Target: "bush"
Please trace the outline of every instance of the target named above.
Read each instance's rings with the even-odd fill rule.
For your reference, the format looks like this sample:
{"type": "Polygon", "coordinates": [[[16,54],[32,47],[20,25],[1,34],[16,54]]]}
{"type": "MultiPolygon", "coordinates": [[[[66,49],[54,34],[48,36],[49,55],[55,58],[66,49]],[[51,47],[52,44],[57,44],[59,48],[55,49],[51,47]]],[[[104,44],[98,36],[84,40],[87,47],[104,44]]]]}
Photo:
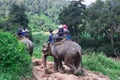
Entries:
{"type": "MultiPolygon", "coordinates": [[[[17,79],[19,78],[15,79],[15,77],[21,76],[22,77],[26,75],[31,73],[31,59],[29,55],[26,50],[26,49],[23,44],[19,43],[18,40],[13,36],[15,35],[10,35],[12,34],[5,32],[7,33],[0,31],[0,73],[6,74],[11,74],[9,75],[10,77],[8,78],[12,78],[9,80],[12,80],[13,77],[14,79],[15,80],[19,80],[17,79]],[[15,75],[17,76],[14,76],[15,75]]],[[[0,75],[1,77],[1,74],[0,75]]]]}
{"type": "Polygon", "coordinates": [[[111,79],[112,80],[118,80],[118,79],[120,76],[120,62],[117,62],[112,59],[107,57],[102,53],[96,54],[97,53],[93,53],[89,55],[85,55],[83,58],[83,62],[86,68],[90,69],[91,70],[100,72],[104,74],[105,75],[109,76],[111,79]]]}

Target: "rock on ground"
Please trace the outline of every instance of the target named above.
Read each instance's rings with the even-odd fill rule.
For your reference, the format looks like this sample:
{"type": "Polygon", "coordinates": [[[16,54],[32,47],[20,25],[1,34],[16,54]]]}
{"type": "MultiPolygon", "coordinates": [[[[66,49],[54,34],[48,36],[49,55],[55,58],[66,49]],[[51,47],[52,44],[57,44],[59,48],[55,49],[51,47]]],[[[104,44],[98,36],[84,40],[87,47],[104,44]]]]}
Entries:
{"type": "Polygon", "coordinates": [[[62,74],[59,72],[55,72],[54,69],[53,62],[47,62],[47,73],[45,73],[44,67],[42,65],[42,61],[39,59],[33,59],[33,66],[34,64],[33,71],[34,79],[32,80],[110,80],[110,78],[101,74],[101,73],[89,71],[90,70],[83,69],[84,73],[84,75],[77,76],[73,75],[68,67],[64,65],[66,73],[62,74]]]}

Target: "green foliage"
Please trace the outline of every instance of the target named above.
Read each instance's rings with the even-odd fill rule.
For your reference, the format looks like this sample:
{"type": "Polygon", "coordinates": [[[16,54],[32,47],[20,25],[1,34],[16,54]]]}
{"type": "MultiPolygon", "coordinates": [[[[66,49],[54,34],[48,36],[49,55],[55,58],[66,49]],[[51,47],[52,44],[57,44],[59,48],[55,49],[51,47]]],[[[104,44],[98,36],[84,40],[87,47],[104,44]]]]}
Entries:
{"type": "Polygon", "coordinates": [[[0,29],[3,29],[4,30],[6,23],[7,19],[2,17],[0,17],[0,29]]]}
{"type": "MultiPolygon", "coordinates": [[[[48,35],[45,35],[45,32],[34,32],[33,35],[33,41],[35,45],[34,47],[34,51],[33,56],[36,58],[41,58],[42,56],[42,47],[44,46],[42,46],[44,42],[46,42],[48,39],[48,35]]],[[[53,59],[50,55],[47,59],[48,60],[53,61],[53,59]]]]}
{"type": "Polygon", "coordinates": [[[29,18],[31,18],[29,25],[31,28],[33,32],[46,31],[50,30],[49,29],[49,28],[54,29],[56,28],[55,22],[54,24],[52,20],[53,19],[51,19],[45,15],[43,14],[37,15],[39,14],[35,14],[29,18]]]}
{"type": "MultiPolygon", "coordinates": [[[[9,26],[12,26],[8,28],[8,29],[12,27],[14,27],[15,28],[15,27],[21,27],[21,24],[25,24],[26,25],[28,22],[27,21],[20,21],[20,18],[19,17],[14,18],[15,17],[15,15],[11,15],[11,17],[7,17],[9,15],[9,13],[11,13],[11,10],[13,11],[13,9],[11,9],[11,6],[13,6],[13,4],[16,4],[23,7],[25,7],[25,12],[26,13],[29,19],[30,23],[29,26],[32,28],[32,31],[41,31],[41,30],[45,30],[45,31],[48,30],[48,28],[51,28],[52,27],[52,29],[55,29],[56,27],[55,25],[57,25],[59,21],[58,21],[58,15],[63,8],[64,6],[68,6],[70,4],[70,1],[66,1],[66,0],[12,0],[12,1],[11,0],[5,0],[3,1],[3,0],[0,0],[0,15],[1,17],[6,18],[7,17],[7,19],[16,20],[17,19],[17,22],[20,21],[19,24],[18,23],[16,24],[14,23],[14,25],[13,24],[9,24],[9,26]],[[43,19],[43,18],[45,18],[43,19]],[[9,4],[8,4],[9,3],[9,4]],[[21,4],[22,4],[22,5],[21,4]],[[19,18],[19,19],[18,18],[19,18]]],[[[14,8],[15,11],[13,13],[17,14],[18,13],[21,13],[16,16],[22,16],[21,14],[22,10],[24,10],[24,9],[21,9],[21,7],[16,7],[15,5],[14,7],[16,7],[16,8],[14,8]],[[18,8],[18,10],[15,9],[18,8]],[[20,8],[21,10],[19,10],[20,8]]],[[[27,17],[23,15],[24,17],[23,17],[23,20],[27,17]]],[[[12,22],[16,22],[16,21],[12,21],[12,22]]],[[[6,24],[8,24],[7,21],[6,24]]],[[[6,25],[7,28],[8,26],[6,25]]],[[[24,11],[23,14],[24,14],[24,11]]],[[[12,30],[13,28],[11,29],[12,30]]],[[[21,18],[22,19],[22,18],[21,18]]],[[[4,25],[4,24],[3,24],[4,25]]],[[[22,25],[23,26],[23,25],[22,25]]],[[[5,27],[5,26],[4,27],[5,27]]],[[[17,28],[16,28],[17,29],[17,28]]]]}
{"type": "Polygon", "coordinates": [[[26,9],[25,11],[25,6],[23,5],[19,5],[13,4],[11,7],[9,15],[9,21],[12,23],[16,23],[21,25],[22,26],[28,27],[29,20],[28,19],[26,14],[25,13],[26,9]]]}
{"type": "Polygon", "coordinates": [[[3,80],[6,78],[10,78],[7,80],[14,80],[12,79],[17,80],[19,79],[17,78],[23,77],[29,74],[30,76],[31,72],[31,59],[29,55],[26,50],[25,46],[23,44],[19,43],[17,39],[12,35],[9,33],[7,33],[0,31],[0,46],[1,44],[0,49],[0,64],[1,62],[0,67],[0,74],[1,72],[0,76],[3,76],[3,80]],[[8,77],[4,77],[7,75],[8,75],[8,77]],[[16,79],[14,79],[15,77],[16,79]],[[3,74],[5,75],[2,75],[3,74]],[[15,75],[17,76],[14,76],[15,75]]]}
{"type": "Polygon", "coordinates": [[[28,25],[29,21],[26,14],[25,13],[26,9],[25,11],[25,6],[24,5],[20,5],[12,4],[10,8],[10,9],[9,13],[7,17],[5,17],[5,19],[3,23],[0,21],[1,23],[0,27],[1,26],[0,28],[5,31],[10,31],[14,33],[16,32],[19,27],[24,27],[28,28],[28,25]]]}
{"type": "MultiPolygon", "coordinates": [[[[81,38],[80,44],[84,49],[93,48],[94,48],[95,45],[95,41],[94,38],[92,38],[90,34],[86,33],[82,34],[80,38],[81,38]]],[[[92,49],[94,50],[96,49],[92,49]]]]}
{"type": "Polygon", "coordinates": [[[41,53],[42,49],[42,45],[46,40],[47,42],[48,36],[49,35],[45,35],[41,32],[33,32],[33,41],[35,45],[34,47],[34,51],[33,56],[37,58],[41,58],[41,57],[42,51],[41,53]]]}
{"type": "Polygon", "coordinates": [[[72,38],[76,41],[78,41],[79,37],[80,39],[80,34],[84,31],[85,27],[85,12],[86,6],[83,4],[82,4],[81,0],[77,1],[72,1],[70,5],[62,10],[62,11],[59,15],[59,20],[61,24],[66,24],[70,27],[68,27],[72,36],[74,37],[72,38]]]}
{"type": "Polygon", "coordinates": [[[31,30],[32,29],[28,26],[29,22],[27,15],[25,13],[26,10],[24,5],[22,5],[12,4],[10,8],[10,9],[9,13],[7,17],[4,18],[6,19],[2,21],[1,19],[0,24],[1,22],[0,26],[0,30],[1,29],[5,31],[8,31],[14,34],[17,32],[18,28],[23,28],[24,27],[28,29],[30,34],[30,39],[32,39],[31,30]]]}
{"type": "Polygon", "coordinates": [[[118,40],[119,42],[120,32],[120,28],[119,30],[120,26],[119,27],[120,19],[120,15],[117,13],[120,13],[120,11],[117,9],[120,9],[119,2],[120,4],[120,1],[116,0],[113,1],[109,0],[101,1],[103,0],[96,0],[96,2],[92,4],[92,5],[87,8],[87,15],[86,20],[88,21],[87,26],[86,32],[87,32],[92,35],[90,36],[93,37],[96,41],[95,46],[93,47],[97,47],[96,50],[97,51],[102,51],[106,53],[107,54],[109,54],[109,56],[115,55],[116,52],[118,56],[119,54],[120,53],[118,49],[120,48],[119,45],[120,47],[118,40]]]}
{"type": "Polygon", "coordinates": [[[23,5],[19,5],[13,4],[12,6],[11,4],[10,12],[8,18],[9,16],[8,21],[9,22],[7,27],[9,31],[16,30],[12,32],[14,32],[15,34],[17,28],[20,28],[25,27],[30,29],[28,25],[29,21],[27,15],[25,13],[26,9],[25,11],[25,6],[23,5]],[[9,30],[9,29],[10,29],[11,30],[9,30]]]}
{"type": "Polygon", "coordinates": [[[105,75],[109,76],[111,79],[112,80],[118,80],[120,76],[120,62],[117,62],[112,59],[107,57],[104,55],[102,54],[104,53],[96,53],[98,54],[94,53],[91,53],[88,55],[83,56],[83,63],[85,67],[91,70],[100,72],[104,74],[105,75]]]}
{"type": "Polygon", "coordinates": [[[10,74],[0,73],[0,80],[10,80],[11,79],[11,75],[10,74]]]}

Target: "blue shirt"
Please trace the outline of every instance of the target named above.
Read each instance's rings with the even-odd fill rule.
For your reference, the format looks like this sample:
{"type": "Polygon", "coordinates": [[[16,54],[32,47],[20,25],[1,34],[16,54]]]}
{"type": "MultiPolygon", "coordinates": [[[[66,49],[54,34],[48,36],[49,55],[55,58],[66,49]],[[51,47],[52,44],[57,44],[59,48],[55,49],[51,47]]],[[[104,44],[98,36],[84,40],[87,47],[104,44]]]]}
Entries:
{"type": "Polygon", "coordinates": [[[49,36],[49,39],[48,40],[50,43],[53,42],[53,38],[54,34],[51,33],[49,36]]]}

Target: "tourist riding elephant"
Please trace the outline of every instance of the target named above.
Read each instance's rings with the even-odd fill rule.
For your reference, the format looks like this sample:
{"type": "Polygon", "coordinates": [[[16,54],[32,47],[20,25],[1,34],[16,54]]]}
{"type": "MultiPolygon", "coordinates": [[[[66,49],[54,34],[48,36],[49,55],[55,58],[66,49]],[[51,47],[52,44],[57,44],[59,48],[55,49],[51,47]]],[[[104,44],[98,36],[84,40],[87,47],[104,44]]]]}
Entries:
{"type": "Polygon", "coordinates": [[[58,44],[56,43],[48,43],[46,42],[43,44],[42,55],[43,64],[45,68],[47,67],[46,64],[46,60],[47,56],[53,56],[54,60],[54,64],[55,70],[59,71],[58,70],[62,73],[64,73],[64,68],[62,64],[62,61],[64,61],[64,64],[68,66],[73,71],[73,75],[74,73],[75,75],[79,73],[80,71],[78,68],[80,63],[81,63],[81,72],[82,70],[82,65],[81,61],[82,63],[82,58],[81,49],[80,45],[73,41],[69,40],[65,40],[58,44]]]}

